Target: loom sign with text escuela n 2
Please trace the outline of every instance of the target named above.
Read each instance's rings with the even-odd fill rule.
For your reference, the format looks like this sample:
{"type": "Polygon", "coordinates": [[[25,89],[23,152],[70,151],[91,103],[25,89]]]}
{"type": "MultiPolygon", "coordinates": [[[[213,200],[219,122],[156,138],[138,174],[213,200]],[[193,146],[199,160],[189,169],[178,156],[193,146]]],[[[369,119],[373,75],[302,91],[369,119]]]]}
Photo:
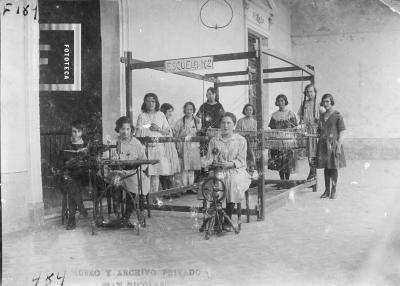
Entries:
{"type": "Polygon", "coordinates": [[[209,56],[205,57],[200,57],[181,59],[169,60],[165,61],[164,68],[166,73],[167,72],[173,73],[180,72],[189,71],[200,70],[204,70],[213,69],[213,58],[212,56],[209,56]]]}

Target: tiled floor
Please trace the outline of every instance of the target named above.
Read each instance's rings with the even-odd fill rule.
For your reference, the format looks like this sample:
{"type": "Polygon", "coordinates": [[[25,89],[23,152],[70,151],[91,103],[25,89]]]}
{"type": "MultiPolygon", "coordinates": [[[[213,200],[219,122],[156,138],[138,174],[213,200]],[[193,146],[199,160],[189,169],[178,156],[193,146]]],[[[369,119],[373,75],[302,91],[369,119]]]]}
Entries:
{"type": "Polygon", "coordinates": [[[338,199],[332,200],[318,198],[323,188],[323,176],[319,170],[319,193],[314,193],[309,189],[290,194],[282,207],[267,215],[265,221],[243,224],[241,233],[237,235],[230,233],[219,237],[213,236],[208,242],[197,230],[201,216],[193,213],[153,212],[153,216],[148,222],[148,227],[141,230],[140,236],[129,230],[102,230],[92,237],[89,220],[79,220],[77,230],[67,231],[56,222],[49,223],[41,229],[10,234],[3,237],[3,285],[36,285],[46,285],[46,277],[54,272],[47,285],[60,285],[65,274],[64,285],[238,285],[400,285],[399,225],[400,211],[397,205],[400,200],[400,182],[398,178],[400,167],[399,161],[350,161],[347,168],[339,171],[338,199]]]}

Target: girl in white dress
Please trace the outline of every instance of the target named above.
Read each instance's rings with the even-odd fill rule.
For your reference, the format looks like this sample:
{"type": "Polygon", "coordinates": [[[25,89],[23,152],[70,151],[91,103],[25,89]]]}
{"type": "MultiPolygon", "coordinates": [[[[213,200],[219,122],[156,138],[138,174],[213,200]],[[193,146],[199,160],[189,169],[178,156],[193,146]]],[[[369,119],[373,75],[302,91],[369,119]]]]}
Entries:
{"type": "MultiPolygon", "coordinates": [[[[164,143],[166,157],[170,163],[171,172],[177,176],[179,176],[180,170],[181,170],[177,150],[176,145],[173,141],[172,143],[164,143]]],[[[174,110],[173,106],[168,103],[163,103],[160,108],[160,111],[164,114],[171,129],[171,131],[174,124],[172,117],[172,114],[174,110]]],[[[161,175],[160,180],[161,186],[163,190],[172,188],[176,186],[173,174],[167,176],[161,175]]],[[[172,136],[172,134],[171,134],[167,136],[172,136]]]]}
{"type": "MultiPolygon", "coordinates": [[[[164,137],[172,135],[172,131],[164,114],[158,110],[160,106],[157,95],[153,93],[146,94],[141,108],[142,112],[138,117],[136,129],[136,137],[164,137]]],[[[165,144],[161,143],[148,143],[148,160],[160,160],[160,163],[149,166],[149,172],[151,183],[150,192],[157,192],[159,189],[159,175],[169,176],[174,174],[174,168],[166,155],[165,144]]],[[[179,162],[174,162],[179,167],[179,162]]]]}

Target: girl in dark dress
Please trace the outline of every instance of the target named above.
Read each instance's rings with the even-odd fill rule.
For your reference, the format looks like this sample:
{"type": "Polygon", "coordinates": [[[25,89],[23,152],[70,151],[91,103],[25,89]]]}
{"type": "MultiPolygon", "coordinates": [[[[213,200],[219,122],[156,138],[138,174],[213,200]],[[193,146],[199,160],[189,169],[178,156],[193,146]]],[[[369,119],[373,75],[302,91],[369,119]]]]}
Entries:
{"type": "Polygon", "coordinates": [[[207,89],[207,102],[203,103],[200,107],[198,112],[196,116],[202,120],[202,128],[205,130],[210,127],[213,128],[220,128],[220,122],[224,113],[224,109],[221,103],[219,103],[219,99],[214,88],[211,87],[207,89]]]}
{"type": "Polygon", "coordinates": [[[71,123],[71,141],[64,149],[60,155],[60,165],[62,169],[63,187],[63,193],[68,195],[69,209],[69,213],[67,225],[67,230],[75,229],[76,225],[76,221],[75,216],[77,208],[84,217],[88,216],[87,210],[84,208],[82,194],[85,186],[87,186],[89,181],[89,174],[86,168],[79,165],[79,161],[85,159],[88,155],[87,143],[83,140],[83,134],[85,127],[83,123],[79,120],[77,120],[71,123]]]}
{"type": "MultiPolygon", "coordinates": [[[[219,128],[222,117],[224,113],[224,109],[221,103],[219,103],[219,98],[214,88],[211,87],[207,89],[206,97],[207,95],[207,102],[203,103],[200,107],[198,113],[197,111],[196,117],[200,118],[202,127],[201,132],[202,135],[206,135],[207,128],[219,128]]],[[[206,156],[207,154],[208,145],[206,142],[202,142],[200,145],[201,156],[206,156]]]]}
{"type": "MultiPolygon", "coordinates": [[[[272,149],[270,155],[271,153],[271,159],[269,160],[268,169],[275,170],[279,171],[280,179],[283,180],[288,180],[291,172],[292,173],[295,171],[297,162],[294,150],[282,150],[272,149]]],[[[288,102],[287,97],[283,94],[279,94],[276,99],[275,105],[279,107],[279,110],[273,113],[270,120],[269,127],[272,129],[288,129],[297,127],[297,122],[296,115],[290,110],[286,109],[288,102]]]]}
{"type": "Polygon", "coordinates": [[[334,101],[332,94],[324,94],[321,101],[321,105],[326,111],[320,115],[318,131],[320,135],[317,147],[317,168],[324,168],[325,191],[321,196],[321,198],[329,197],[333,200],[336,196],[336,188],[338,176],[338,168],[342,168],[346,166],[346,163],[343,146],[344,133],[345,129],[344,121],[342,115],[337,111],[333,109],[334,101]],[[332,180],[332,188],[330,183],[332,180]]]}

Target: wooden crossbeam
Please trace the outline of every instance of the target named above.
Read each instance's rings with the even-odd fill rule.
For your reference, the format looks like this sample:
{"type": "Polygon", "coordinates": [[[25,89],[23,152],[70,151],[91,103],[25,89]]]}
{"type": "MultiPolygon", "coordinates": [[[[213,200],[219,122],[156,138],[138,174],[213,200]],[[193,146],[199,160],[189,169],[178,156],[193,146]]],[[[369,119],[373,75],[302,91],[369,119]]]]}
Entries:
{"type": "MultiPolygon", "coordinates": [[[[213,61],[215,62],[224,61],[236,60],[254,58],[256,57],[256,52],[242,52],[240,53],[236,53],[222,54],[203,56],[206,57],[213,57],[213,61]]],[[[165,61],[174,60],[180,60],[178,59],[166,59],[168,60],[163,60],[144,62],[139,62],[131,64],[130,67],[132,69],[142,69],[149,68],[153,69],[158,68],[164,68],[164,65],[165,61]]]]}
{"type": "MultiPolygon", "coordinates": [[[[309,188],[316,185],[317,184],[317,180],[316,179],[310,180],[271,180],[265,179],[264,182],[265,185],[269,184],[285,186],[286,187],[290,187],[286,190],[288,190],[296,191],[302,189],[309,188]]],[[[256,183],[260,181],[260,179],[256,180],[253,180],[252,183],[251,187],[249,189],[249,194],[257,194],[258,191],[256,187],[256,183]]]]}
{"type": "Polygon", "coordinates": [[[160,191],[151,193],[149,193],[149,195],[151,198],[158,197],[167,196],[175,194],[179,194],[189,190],[198,190],[199,188],[199,184],[193,184],[193,185],[178,187],[160,191]]]}
{"type": "Polygon", "coordinates": [[[268,83],[285,82],[302,81],[312,81],[313,76],[306,76],[302,77],[291,77],[275,78],[271,78],[265,79],[264,78],[263,83],[268,83]]]}
{"type": "Polygon", "coordinates": [[[184,137],[136,137],[142,144],[151,143],[158,143],[177,142],[207,142],[213,137],[211,136],[193,136],[188,140],[184,137]]]}
{"type": "Polygon", "coordinates": [[[205,74],[205,77],[218,77],[235,76],[244,75],[248,75],[248,71],[234,71],[236,72],[231,72],[215,73],[205,74]]]}
{"type": "MultiPolygon", "coordinates": [[[[152,210],[168,211],[183,212],[193,212],[202,213],[204,210],[204,208],[200,206],[194,207],[187,206],[173,205],[168,205],[164,204],[160,206],[156,205],[151,205],[150,208],[152,210]]],[[[256,209],[249,209],[250,215],[254,216],[258,214],[257,213],[256,209]]],[[[241,209],[241,214],[243,215],[247,215],[247,210],[244,208],[241,209]]],[[[238,213],[236,207],[233,212],[233,214],[237,214],[238,213]]]]}
{"type": "Polygon", "coordinates": [[[218,87],[220,87],[235,86],[240,85],[249,85],[249,83],[251,84],[254,82],[250,81],[250,83],[247,79],[247,81],[238,81],[222,82],[216,83],[218,87]]]}
{"type": "MultiPolygon", "coordinates": [[[[198,74],[190,72],[176,72],[178,73],[173,73],[175,74],[191,78],[195,79],[202,80],[209,82],[213,82],[213,84],[216,80],[210,77],[208,77],[198,74]]],[[[142,61],[137,59],[133,59],[133,63],[129,66],[132,67],[132,64],[137,63],[145,63],[145,61],[142,61]]],[[[164,67],[159,67],[155,68],[151,68],[151,69],[160,71],[164,72],[164,67]]],[[[121,58],[121,62],[123,62],[124,58],[121,58]]]]}
{"type": "Polygon", "coordinates": [[[263,69],[263,73],[270,73],[281,72],[296,71],[301,70],[301,68],[294,66],[290,67],[275,68],[263,69]]]}

